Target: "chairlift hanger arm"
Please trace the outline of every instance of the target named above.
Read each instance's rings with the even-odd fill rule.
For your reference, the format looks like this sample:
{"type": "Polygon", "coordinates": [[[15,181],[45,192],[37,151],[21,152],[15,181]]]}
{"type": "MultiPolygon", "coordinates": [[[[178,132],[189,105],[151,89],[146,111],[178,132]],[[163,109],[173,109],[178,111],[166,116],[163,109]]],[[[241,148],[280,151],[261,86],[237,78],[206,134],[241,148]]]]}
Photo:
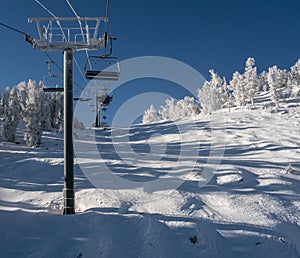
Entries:
{"type": "MultiPolygon", "coordinates": [[[[117,38],[111,35],[109,36],[110,46],[109,53],[101,56],[103,57],[103,58],[111,56],[111,55],[113,51],[113,40],[117,40],[115,39],[117,38]]],[[[107,33],[105,33],[105,46],[107,46],[107,33]]]]}

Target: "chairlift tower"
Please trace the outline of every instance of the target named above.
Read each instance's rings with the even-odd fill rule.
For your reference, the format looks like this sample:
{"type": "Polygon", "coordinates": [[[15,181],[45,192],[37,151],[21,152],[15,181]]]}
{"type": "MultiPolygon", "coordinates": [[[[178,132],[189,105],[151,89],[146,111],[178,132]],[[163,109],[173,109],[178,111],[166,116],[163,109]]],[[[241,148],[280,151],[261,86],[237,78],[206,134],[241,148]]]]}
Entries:
{"type": "Polygon", "coordinates": [[[64,55],[64,190],[64,201],[63,214],[75,214],[74,173],[73,133],[73,113],[74,109],[73,104],[73,98],[74,92],[73,88],[74,80],[73,76],[74,70],[74,54],[76,51],[89,50],[98,50],[106,46],[106,38],[104,31],[105,25],[108,21],[107,17],[69,17],[61,18],[58,17],[54,18],[30,18],[27,20],[31,23],[35,22],[38,31],[39,39],[32,38],[29,36],[25,39],[33,45],[34,49],[45,51],[61,51],[64,55]],[[99,35],[99,33],[103,28],[103,35],[99,35]],[[83,27],[78,25],[82,24],[86,25],[83,27]]]}

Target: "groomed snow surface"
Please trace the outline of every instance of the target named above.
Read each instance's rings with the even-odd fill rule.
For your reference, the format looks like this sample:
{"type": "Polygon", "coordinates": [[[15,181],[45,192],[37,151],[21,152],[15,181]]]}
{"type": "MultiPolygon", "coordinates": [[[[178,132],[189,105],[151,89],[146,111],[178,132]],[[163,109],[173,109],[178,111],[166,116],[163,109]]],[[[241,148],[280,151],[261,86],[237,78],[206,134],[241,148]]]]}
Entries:
{"type": "MultiPolygon", "coordinates": [[[[89,160],[77,159],[75,167],[76,215],[61,216],[63,201],[63,146],[61,134],[44,133],[42,148],[25,148],[22,142],[18,145],[0,141],[0,221],[0,235],[1,257],[110,257],[114,258],[155,257],[273,257],[300,257],[300,104],[286,102],[284,108],[274,111],[257,107],[253,109],[232,109],[229,114],[225,109],[211,115],[176,121],[175,125],[180,127],[180,133],[174,129],[174,123],[166,122],[150,125],[138,125],[126,130],[122,128],[110,128],[104,131],[98,130],[95,138],[106,165],[111,167],[112,173],[124,180],[139,182],[158,180],[171,168],[180,171],[180,178],[186,181],[176,189],[158,189],[149,192],[142,187],[132,189],[107,189],[94,187],[82,171],[80,164],[89,164],[89,160]],[[122,140],[129,137],[132,148],[136,148],[136,156],[141,156],[140,160],[136,159],[129,165],[123,161],[120,153],[114,156],[111,152],[111,134],[116,148],[124,144],[122,140]],[[185,146],[196,149],[197,155],[192,158],[179,151],[185,146]],[[210,167],[214,175],[207,184],[201,184],[205,178],[205,167],[210,167]],[[154,150],[167,142],[166,151],[157,160],[154,150]],[[194,168],[189,166],[198,163],[194,168]],[[178,155],[184,155],[179,160],[178,155]]],[[[89,141],[83,143],[87,145],[94,141],[89,141]]]]}

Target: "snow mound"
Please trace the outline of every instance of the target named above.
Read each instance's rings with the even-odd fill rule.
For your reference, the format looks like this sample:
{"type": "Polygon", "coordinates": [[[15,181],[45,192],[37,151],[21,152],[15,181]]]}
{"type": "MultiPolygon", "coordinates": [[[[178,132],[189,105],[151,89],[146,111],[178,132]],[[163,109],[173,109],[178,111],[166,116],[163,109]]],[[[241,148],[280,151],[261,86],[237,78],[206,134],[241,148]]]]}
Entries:
{"type": "Polygon", "coordinates": [[[243,177],[241,175],[237,174],[227,174],[229,175],[225,175],[219,176],[217,178],[217,184],[221,185],[225,184],[234,183],[239,183],[243,181],[243,177]]]}

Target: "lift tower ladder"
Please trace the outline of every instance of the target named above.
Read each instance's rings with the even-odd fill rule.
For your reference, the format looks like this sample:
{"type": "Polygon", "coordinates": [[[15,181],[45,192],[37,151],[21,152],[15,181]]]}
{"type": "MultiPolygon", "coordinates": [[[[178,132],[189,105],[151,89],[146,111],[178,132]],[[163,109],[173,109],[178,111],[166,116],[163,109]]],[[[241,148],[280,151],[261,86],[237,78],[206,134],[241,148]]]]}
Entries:
{"type": "Polygon", "coordinates": [[[57,17],[53,18],[28,18],[29,23],[35,22],[37,27],[39,38],[35,39],[30,37],[30,42],[35,49],[45,51],[62,51],[64,54],[64,207],[63,214],[75,214],[74,174],[73,134],[73,110],[74,80],[73,76],[74,70],[74,54],[76,51],[87,50],[98,50],[105,47],[105,26],[108,21],[107,17],[70,17],[60,18],[57,17]],[[77,24],[86,24],[83,30],[77,24]],[[98,33],[102,31],[102,36],[98,33]]]}

